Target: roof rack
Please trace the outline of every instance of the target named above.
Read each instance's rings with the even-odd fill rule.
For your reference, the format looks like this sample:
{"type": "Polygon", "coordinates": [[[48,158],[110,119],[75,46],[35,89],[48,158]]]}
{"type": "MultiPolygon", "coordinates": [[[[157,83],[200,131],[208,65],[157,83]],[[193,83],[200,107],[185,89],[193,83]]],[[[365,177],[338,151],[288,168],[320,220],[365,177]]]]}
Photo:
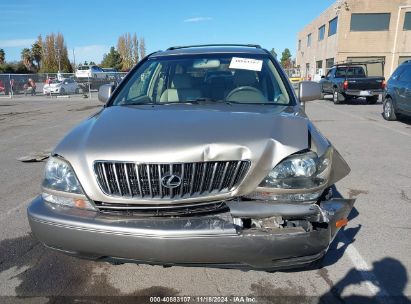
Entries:
{"type": "Polygon", "coordinates": [[[332,66],[342,66],[359,65],[365,65],[379,63],[385,64],[385,60],[383,59],[375,59],[377,60],[359,61],[350,61],[350,60],[333,63],[335,64],[332,66]]]}
{"type": "Polygon", "coordinates": [[[174,46],[167,49],[168,50],[174,50],[187,48],[206,47],[226,47],[230,46],[245,47],[250,47],[257,48],[261,49],[261,46],[257,44],[203,44],[201,45],[197,45],[179,46],[174,46]]]}

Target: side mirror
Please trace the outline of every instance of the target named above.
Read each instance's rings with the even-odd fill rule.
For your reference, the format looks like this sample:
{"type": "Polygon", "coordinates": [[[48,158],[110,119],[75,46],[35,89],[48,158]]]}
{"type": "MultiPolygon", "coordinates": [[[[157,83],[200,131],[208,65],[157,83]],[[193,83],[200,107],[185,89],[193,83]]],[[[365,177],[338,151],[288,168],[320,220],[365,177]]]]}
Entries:
{"type": "Polygon", "coordinates": [[[98,96],[98,100],[103,103],[106,103],[114,90],[115,86],[111,84],[106,84],[99,87],[98,96]]]}
{"type": "Polygon", "coordinates": [[[322,74],[321,79],[325,79],[327,77],[323,75],[322,74]]]}
{"type": "Polygon", "coordinates": [[[319,83],[311,81],[304,81],[300,83],[299,88],[299,96],[300,102],[305,102],[320,99],[321,97],[321,90],[322,92],[321,86],[319,83]]]}

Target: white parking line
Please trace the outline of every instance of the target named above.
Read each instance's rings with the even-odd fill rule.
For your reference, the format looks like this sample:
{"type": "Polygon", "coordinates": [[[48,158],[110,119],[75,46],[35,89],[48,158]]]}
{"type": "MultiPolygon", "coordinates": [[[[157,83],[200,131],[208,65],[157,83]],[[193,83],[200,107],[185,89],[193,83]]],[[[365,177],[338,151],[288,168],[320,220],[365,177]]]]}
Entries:
{"type": "MultiPolygon", "coordinates": [[[[318,101],[314,101],[313,103],[317,104],[321,104],[321,105],[326,107],[337,112],[350,116],[354,118],[359,119],[364,121],[368,121],[364,117],[350,113],[340,110],[335,107],[332,107],[328,105],[318,101]]],[[[411,133],[404,132],[400,130],[390,127],[380,123],[377,121],[370,121],[372,123],[380,127],[391,130],[392,131],[406,136],[411,137],[411,133]]]]}
{"type": "MultiPolygon", "coordinates": [[[[389,294],[378,280],[372,269],[358,251],[352,243],[347,247],[345,252],[351,261],[355,268],[361,276],[364,283],[367,288],[372,294],[377,302],[382,304],[389,303],[387,300],[389,294]]],[[[351,243],[344,235],[343,231],[341,231],[340,238],[343,243],[351,243]]]]}
{"type": "Polygon", "coordinates": [[[4,220],[6,218],[11,214],[28,204],[38,196],[36,196],[24,201],[16,206],[8,210],[7,212],[3,213],[0,214],[0,221],[4,220]]]}

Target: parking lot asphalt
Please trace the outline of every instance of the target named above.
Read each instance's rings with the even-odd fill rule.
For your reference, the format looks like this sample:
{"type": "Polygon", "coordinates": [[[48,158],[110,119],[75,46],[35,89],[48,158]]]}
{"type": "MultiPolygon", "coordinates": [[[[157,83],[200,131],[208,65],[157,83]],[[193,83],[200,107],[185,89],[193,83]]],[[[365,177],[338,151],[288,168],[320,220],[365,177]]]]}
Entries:
{"type": "MultiPolygon", "coordinates": [[[[12,99],[0,99],[0,279],[0,297],[11,296],[35,296],[38,303],[49,302],[49,297],[62,296],[104,296],[109,295],[154,296],[249,296],[258,299],[271,299],[266,297],[300,296],[298,302],[329,303],[347,301],[398,302],[410,303],[411,289],[410,277],[411,271],[411,121],[387,122],[381,117],[382,105],[348,104],[335,106],[329,99],[307,103],[306,112],[318,128],[335,146],[353,169],[350,175],[337,184],[337,189],[343,196],[357,199],[347,227],[341,231],[331,247],[322,268],[295,272],[274,272],[248,271],[179,267],[165,268],[154,266],[127,264],[115,266],[72,258],[45,248],[31,236],[26,214],[26,208],[31,200],[39,193],[44,162],[24,163],[15,159],[33,152],[40,152],[52,149],[69,129],[85,118],[99,110],[102,105],[94,99],[72,98],[50,98],[37,96],[12,99]]],[[[2,298],[12,300],[17,298],[2,298]]]]}

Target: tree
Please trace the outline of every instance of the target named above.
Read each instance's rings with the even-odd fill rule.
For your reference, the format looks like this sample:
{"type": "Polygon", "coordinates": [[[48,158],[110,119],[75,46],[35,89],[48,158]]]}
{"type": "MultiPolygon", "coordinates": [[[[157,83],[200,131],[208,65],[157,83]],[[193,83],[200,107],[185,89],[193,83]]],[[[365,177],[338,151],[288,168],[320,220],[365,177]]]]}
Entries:
{"type": "Polygon", "coordinates": [[[87,61],[86,62],[85,60],[83,65],[89,65],[87,61]]]}
{"type": "Polygon", "coordinates": [[[68,57],[68,52],[64,39],[63,35],[61,33],[57,33],[55,47],[57,51],[58,59],[60,62],[60,71],[66,73],[71,73],[73,72],[73,68],[68,57]]]}
{"type": "Polygon", "coordinates": [[[145,39],[142,37],[140,40],[140,58],[144,58],[146,55],[146,50],[145,39]]]}
{"type": "Polygon", "coordinates": [[[0,65],[6,64],[5,63],[5,53],[3,49],[0,49],[0,65]]]}
{"type": "Polygon", "coordinates": [[[121,68],[123,71],[127,71],[131,69],[133,65],[137,64],[139,60],[145,56],[146,52],[144,37],[139,41],[135,32],[132,37],[130,33],[125,33],[118,38],[117,50],[120,55],[121,61],[121,68]]]}
{"type": "Polygon", "coordinates": [[[42,59],[43,49],[42,51],[42,46],[43,44],[41,35],[39,35],[38,38],[38,40],[32,45],[31,50],[32,58],[35,63],[36,61],[37,69],[38,70],[40,70],[40,64],[42,59]]]}
{"type": "Polygon", "coordinates": [[[68,52],[67,48],[65,44],[63,35],[60,33],[56,34],[52,33],[45,37],[42,47],[42,62],[41,71],[44,72],[54,73],[58,71],[65,73],[72,73],[73,69],[68,57],[68,52]]]}
{"type": "Polygon", "coordinates": [[[274,48],[272,48],[270,52],[274,58],[277,58],[277,54],[274,48]]]}
{"type": "Polygon", "coordinates": [[[30,49],[26,48],[24,48],[21,52],[21,58],[24,65],[27,69],[27,70],[31,70],[33,65],[33,61],[32,56],[30,49]]]}
{"type": "Polygon", "coordinates": [[[120,70],[122,64],[121,57],[118,51],[113,46],[110,48],[110,52],[108,54],[104,54],[103,59],[100,65],[103,67],[112,68],[116,68],[114,69],[120,70]]]}
{"type": "Polygon", "coordinates": [[[290,51],[287,47],[282,53],[281,62],[281,66],[282,64],[283,68],[288,69],[292,68],[292,62],[291,58],[292,56],[290,51]]]}
{"type": "Polygon", "coordinates": [[[132,42],[133,54],[133,65],[136,65],[139,61],[139,44],[136,33],[134,33],[132,42]]]}
{"type": "Polygon", "coordinates": [[[122,60],[122,70],[126,71],[131,69],[132,65],[133,65],[132,58],[133,51],[132,48],[131,36],[130,33],[126,33],[119,37],[118,42],[117,48],[122,60]]]}
{"type": "Polygon", "coordinates": [[[89,65],[96,65],[94,61],[90,61],[89,65]]]}

